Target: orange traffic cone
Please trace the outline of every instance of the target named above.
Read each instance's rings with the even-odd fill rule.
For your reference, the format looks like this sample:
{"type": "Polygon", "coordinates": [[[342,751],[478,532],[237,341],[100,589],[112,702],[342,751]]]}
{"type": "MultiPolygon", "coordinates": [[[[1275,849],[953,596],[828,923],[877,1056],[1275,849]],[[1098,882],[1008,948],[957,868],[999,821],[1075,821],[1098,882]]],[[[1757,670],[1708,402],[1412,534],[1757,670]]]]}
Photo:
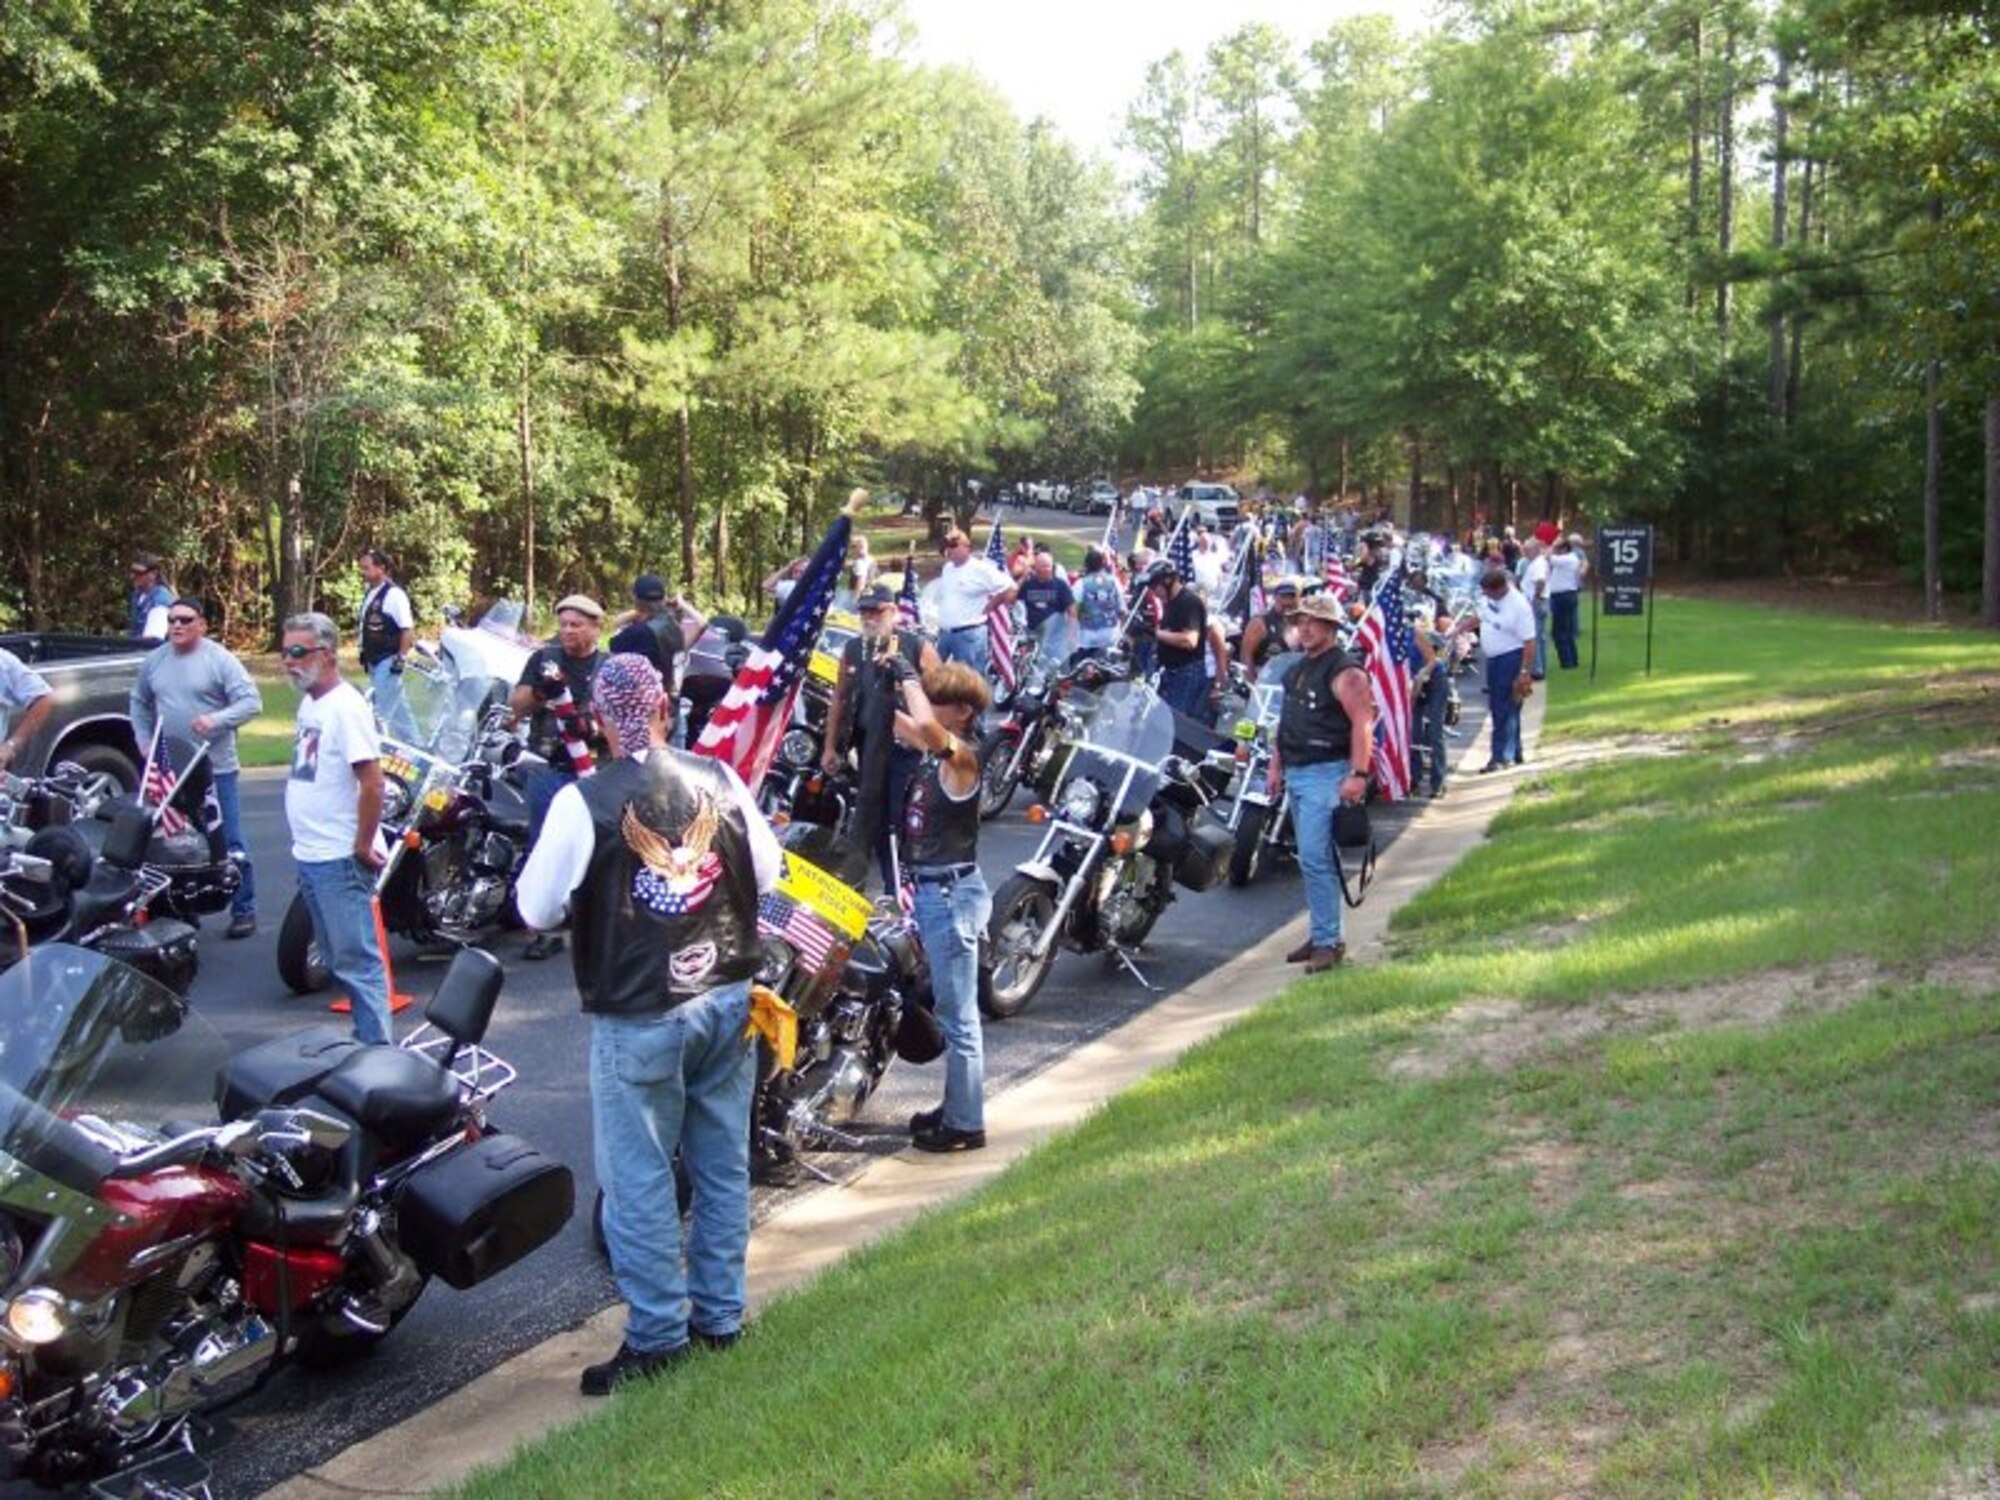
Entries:
{"type": "MultiPolygon", "coordinates": [[[[386,986],[389,993],[391,1014],[399,1014],[414,1004],[414,995],[397,991],[394,982],[393,970],[380,903],[379,896],[371,896],[371,909],[376,937],[384,968],[386,986]]],[[[351,1000],[344,996],[331,1001],[329,1011],[340,1014],[349,1014],[352,1008],[351,1000]]]]}

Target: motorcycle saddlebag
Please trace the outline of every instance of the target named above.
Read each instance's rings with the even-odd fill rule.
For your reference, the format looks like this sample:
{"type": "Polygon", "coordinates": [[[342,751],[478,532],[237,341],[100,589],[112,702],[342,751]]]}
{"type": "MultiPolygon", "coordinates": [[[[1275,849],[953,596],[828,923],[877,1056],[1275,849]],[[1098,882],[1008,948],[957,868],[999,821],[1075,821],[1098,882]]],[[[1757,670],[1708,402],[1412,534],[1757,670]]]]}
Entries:
{"type": "Polygon", "coordinates": [[[461,1290],[479,1283],[509,1267],[555,1236],[570,1219],[575,1202],[571,1170],[517,1137],[494,1133],[421,1169],[408,1180],[398,1198],[399,1240],[421,1268],[461,1290]]]}
{"type": "Polygon", "coordinates": [[[184,998],[192,984],[198,966],[196,930],[185,922],[157,917],[141,927],[120,926],[109,929],[92,941],[91,946],[106,956],[130,965],[184,998]]]}
{"type": "Polygon", "coordinates": [[[284,1036],[259,1045],[228,1059],[217,1072],[216,1101],[222,1119],[235,1120],[267,1106],[295,1104],[311,1093],[326,1076],[360,1047],[349,1028],[327,1024],[284,1036]]]}
{"type": "Polygon", "coordinates": [[[1175,866],[1175,881],[1191,891],[1204,892],[1222,883],[1226,877],[1235,838],[1227,828],[1204,817],[1194,822],[1189,829],[1186,846],[1175,866]]]}

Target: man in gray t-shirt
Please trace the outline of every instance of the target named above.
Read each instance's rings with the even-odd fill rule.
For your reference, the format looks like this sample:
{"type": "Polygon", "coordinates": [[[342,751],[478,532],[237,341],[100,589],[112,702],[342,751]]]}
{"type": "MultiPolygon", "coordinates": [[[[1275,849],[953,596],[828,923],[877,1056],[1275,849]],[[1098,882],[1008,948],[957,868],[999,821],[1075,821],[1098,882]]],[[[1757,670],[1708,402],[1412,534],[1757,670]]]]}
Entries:
{"type": "Polygon", "coordinates": [[[130,696],[130,715],[142,754],[150,751],[156,732],[207,745],[225,844],[242,872],[226,934],[231,939],[251,936],[257,927],[254,875],[242,832],[236,730],[262,712],[261,694],[241,662],[227,649],[207,638],[206,608],[200,601],[182,596],[167,608],[168,640],[143,660],[130,696]]]}

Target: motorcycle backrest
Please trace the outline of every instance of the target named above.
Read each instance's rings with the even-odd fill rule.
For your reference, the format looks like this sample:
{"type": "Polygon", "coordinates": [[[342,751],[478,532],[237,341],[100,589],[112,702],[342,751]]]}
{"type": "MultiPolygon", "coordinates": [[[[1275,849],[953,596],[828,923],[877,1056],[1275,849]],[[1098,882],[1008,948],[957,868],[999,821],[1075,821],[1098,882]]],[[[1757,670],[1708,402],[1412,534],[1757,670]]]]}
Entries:
{"type": "Polygon", "coordinates": [[[106,862],[127,870],[136,869],[144,863],[153,830],[152,818],[144,808],[129,801],[122,801],[111,807],[111,829],[103,841],[101,853],[106,862]]]}
{"type": "Polygon", "coordinates": [[[476,1044],[484,1037],[503,986],[504,972],[498,959],[485,950],[469,946],[458,951],[440,985],[426,1007],[425,1019],[459,1045],[476,1044]]]}

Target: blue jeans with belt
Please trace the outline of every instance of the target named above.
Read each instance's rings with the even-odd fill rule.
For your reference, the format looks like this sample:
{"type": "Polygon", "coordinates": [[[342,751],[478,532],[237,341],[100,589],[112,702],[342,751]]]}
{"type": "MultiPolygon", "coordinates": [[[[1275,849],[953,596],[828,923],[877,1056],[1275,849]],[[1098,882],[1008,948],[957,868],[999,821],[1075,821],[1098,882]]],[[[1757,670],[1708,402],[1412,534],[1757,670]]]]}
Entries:
{"type": "Polygon", "coordinates": [[[1305,887],[1310,923],[1310,941],[1314,948],[1331,948],[1342,941],[1342,905],[1333,839],[1333,822],[1341,783],[1348,775],[1348,759],[1284,767],[1284,779],[1291,792],[1298,857],[1305,887]]]}
{"type": "Polygon", "coordinates": [[[926,871],[916,871],[914,914],[931,973],[936,1016],[947,1043],[942,1123],[948,1130],[983,1131],[983,1040],[978,1005],[978,949],[992,910],[991,895],[977,867],[952,878],[927,878],[926,871]]]}
{"type": "Polygon", "coordinates": [[[972,625],[941,631],[935,644],[941,661],[957,661],[972,667],[984,678],[990,675],[991,653],[987,626],[983,621],[972,625]]]}
{"type": "Polygon", "coordinates": [[[1517,649],[1486,658],[1486,688],[1492,729],[1490,764],[1499,765],[1521,764],[1523,758],[1520,727],[1522,710],[1513,695],[1514,685],[1522,670],[1524,648],[1517,649]]]}
{"type": "Polygon", "coordinates": [[[397,657],[384,657],[367,670],[373,693],[373,703],[377,719],[386,734],[405,743],[418,744],[419,731],[404,694],[403,675],[397,668],[397,657]]]}
{"type": "Polygon", "coordinates": [[[605,1195],[605,1233],[614,1279],[629,1308],[625,1344],[643,1353],[664,1353],[688,1343],[690,1328],[721,1336],[741,1328],[746,1306],[745,1259],[750,1230],[748,1141],[756,1048],[745,1036],[749,1012],[749,981],[715,987],[664,1012],[632,1016],[593,1016],[590,1079],[597,1177],[605,1195]],[[684,1246],[673,1163],[677,1149],[693,1183],[693,1202],[684,1246]]]}
{"type": "Polygon", "coordinates": [[[1157,689],[1160,698],[1176,711],[1189,717],[1202,718],[1207,714],[1207,677],[1199,660],[1180,665],[1162,668],[1157,689]]]}

